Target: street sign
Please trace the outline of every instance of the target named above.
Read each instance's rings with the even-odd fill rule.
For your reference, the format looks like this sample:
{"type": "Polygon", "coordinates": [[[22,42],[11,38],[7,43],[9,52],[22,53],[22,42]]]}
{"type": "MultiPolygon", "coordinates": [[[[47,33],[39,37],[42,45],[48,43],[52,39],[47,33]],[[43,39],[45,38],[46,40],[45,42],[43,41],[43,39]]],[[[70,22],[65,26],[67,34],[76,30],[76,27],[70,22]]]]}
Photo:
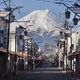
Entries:
{"type": "Polygon", "coordinates": [[[71,10],[77,14],[80,14],[80,7],[69,7],[71,10]]]}

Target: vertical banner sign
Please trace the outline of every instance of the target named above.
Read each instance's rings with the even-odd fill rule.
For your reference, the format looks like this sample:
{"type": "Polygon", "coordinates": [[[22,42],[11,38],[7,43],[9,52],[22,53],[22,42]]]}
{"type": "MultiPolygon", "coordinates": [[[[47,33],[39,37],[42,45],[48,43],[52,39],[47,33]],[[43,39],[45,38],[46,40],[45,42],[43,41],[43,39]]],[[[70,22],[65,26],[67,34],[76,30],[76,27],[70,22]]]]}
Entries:
{"type": "Polygon", "coordinates": [[[77,14],[80,14],[80,7],[70,7],[71,10],[77,14]]]}
{"type": "Polygon", "coordinates": [[[20,52],[21,52],[23,47],[22,48],[23,42],[23,40],[19,38],[19,35],[23,35],[21,33],[23,32],[25,28],[21,26],[20,25],[17,29],[16,27],[16,33],[17,45],[17,51],[20,52]]]}
{"type": "Polygon", "coordinates": [[[0,17],[5,17],[10,13],[8,8],[3,8],[5,9],[0,10],[0,17]]]}
{"type": "Polygon", "coordinates": [[[80,4],[79,4],[76,2],[75,2],[72,7],[69,7],[71,10],[77,14],[80,14],[80,4]]]}

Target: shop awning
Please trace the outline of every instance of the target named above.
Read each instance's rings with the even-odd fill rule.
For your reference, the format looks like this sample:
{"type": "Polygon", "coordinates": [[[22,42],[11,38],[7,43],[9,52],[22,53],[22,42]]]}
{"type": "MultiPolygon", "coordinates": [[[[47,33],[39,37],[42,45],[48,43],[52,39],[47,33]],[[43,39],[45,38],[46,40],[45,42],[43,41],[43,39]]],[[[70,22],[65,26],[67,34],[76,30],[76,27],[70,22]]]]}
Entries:
{"type": "Polygon", "coordinates": [[[67,56],[68,60],[73,60],[76,56],[73,54],[68,54],[67,56]]]}

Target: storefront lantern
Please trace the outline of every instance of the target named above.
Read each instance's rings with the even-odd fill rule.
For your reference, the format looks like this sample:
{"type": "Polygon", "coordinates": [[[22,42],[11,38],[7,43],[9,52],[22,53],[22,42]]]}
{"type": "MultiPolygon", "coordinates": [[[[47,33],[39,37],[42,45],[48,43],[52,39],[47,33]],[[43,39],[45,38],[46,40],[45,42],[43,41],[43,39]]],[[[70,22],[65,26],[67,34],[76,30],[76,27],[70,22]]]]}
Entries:
{"type": "Polygon", "coordinates": [[[73,18],[73,24],[76,25],[77,25],[78,21],[78,18],[74,17],[76,18],[73,18]]]}
{"type": "Polygon", "coordinates": [[[10,20],[11,22],[14,21],[15,17],[13,14],[10,14],[10,20]]]}
{"type": "Polygon", "coordinates": [[[66,11],[65,14],[65,16],[68,20],[70,17],[70,11],[66,11]]]}

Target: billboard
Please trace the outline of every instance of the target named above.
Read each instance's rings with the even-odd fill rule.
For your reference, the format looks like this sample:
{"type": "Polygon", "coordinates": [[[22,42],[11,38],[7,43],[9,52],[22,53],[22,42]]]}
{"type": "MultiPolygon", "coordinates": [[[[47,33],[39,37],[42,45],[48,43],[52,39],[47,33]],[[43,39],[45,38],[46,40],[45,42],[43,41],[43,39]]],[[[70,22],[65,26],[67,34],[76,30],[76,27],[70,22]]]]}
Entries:
{"type": "Polygon", "coordinates": [[[45,50],[47,51],[51,50],[49,51],[53,50],[53,45],[51,44],[45,44],[45,50]]]}

